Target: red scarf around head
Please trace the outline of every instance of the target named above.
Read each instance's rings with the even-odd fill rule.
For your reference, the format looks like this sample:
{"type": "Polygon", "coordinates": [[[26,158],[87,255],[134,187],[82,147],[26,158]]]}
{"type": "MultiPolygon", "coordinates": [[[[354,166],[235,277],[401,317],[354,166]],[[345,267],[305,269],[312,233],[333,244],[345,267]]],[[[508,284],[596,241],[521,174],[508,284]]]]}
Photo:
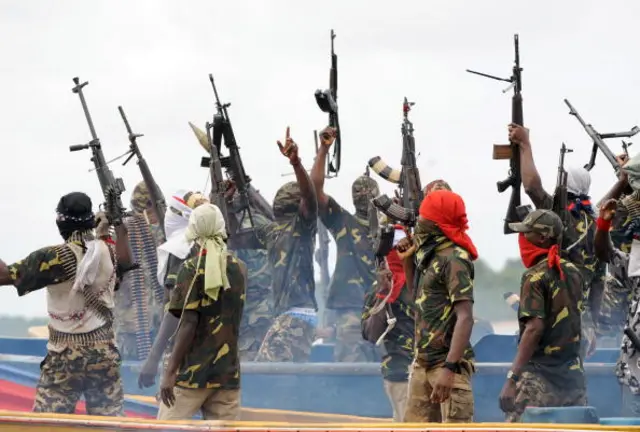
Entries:
{"type": "Polygon", "coordinates": [[[457,194],[448,190],[437,190],[428,194],[423,200],[420,206],[419,211],[420,216],[435,223],[446,237],[453,242],[467,251],[471,256],[473,261],[478,258],[478,252],[472,240],[466,233],[468,226],[468,221],[466,213],[466,208],[463,199],[457,194]]]}
{"type": "Polygon", "coordinates": [[[390,295],[388,292],[379,292],[375,295],[382,300],[389,295],[388,303],[393,303],[398,299],[406,282],[406,278],[402,262],[397,252],[394,248],[386,257],[388,266],[393,275],[393,280],[392,291],[390,295]]]}
{"type": "Polygon", "coordinates": [[[561,280],[565,280],[565,276],[561,266],[561,261],[559,247],[557,244],[548,249],[539,247],[528,241],[523,233],[519,233],[519,245],[522,262],[525,268],[530,268],[534,265],[540,257],[546,255],[548,260],[548,268],[556,268],[560,274],[561,280]]]}

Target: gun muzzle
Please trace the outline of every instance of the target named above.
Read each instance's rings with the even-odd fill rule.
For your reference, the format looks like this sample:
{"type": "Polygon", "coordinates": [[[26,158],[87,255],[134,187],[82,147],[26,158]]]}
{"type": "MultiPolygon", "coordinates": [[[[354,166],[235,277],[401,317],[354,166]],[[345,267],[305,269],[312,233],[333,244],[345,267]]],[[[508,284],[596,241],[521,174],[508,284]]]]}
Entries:
{"type": "Polygon", "coordinates": [[[81,145],[73,145],[69,147],[70,152],[72,152],[84,150],[89,148],[91,146],[87,144],[83,144],[81,145]]]}

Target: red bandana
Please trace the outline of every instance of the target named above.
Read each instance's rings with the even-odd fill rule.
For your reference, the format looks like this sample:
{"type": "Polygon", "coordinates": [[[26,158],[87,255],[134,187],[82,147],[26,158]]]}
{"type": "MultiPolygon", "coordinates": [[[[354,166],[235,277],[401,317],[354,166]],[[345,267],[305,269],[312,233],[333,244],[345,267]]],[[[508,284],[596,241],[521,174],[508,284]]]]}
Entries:
{"type": "Polygon", "coordinates": [[[565,281],[565,276],[561,267],[559,248],[557,244],[548,249],[539,247],[528,241],[523,233],[519,233],[519,245],[521,257],[523,264],[526,268],[530,268],[534,265],[540,257],[546,255],[548,260],[548,266],[550,269],[555,267],[559,271],[561,279],[565,281]]]}

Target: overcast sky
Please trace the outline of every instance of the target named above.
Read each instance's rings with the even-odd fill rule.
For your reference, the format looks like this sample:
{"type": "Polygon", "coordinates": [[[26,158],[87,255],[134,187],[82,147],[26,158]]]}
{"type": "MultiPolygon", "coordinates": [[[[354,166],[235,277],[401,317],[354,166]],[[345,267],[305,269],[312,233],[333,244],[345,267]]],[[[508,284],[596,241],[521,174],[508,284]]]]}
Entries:
{"type": "MultiPolygon", "coordinates": [[[[278,151],[275,140],[282,139],[287,125],[301,148],[302,161],[309,169],[314,155],[312,131],[323,127],[327,120],[314,101],[313,92],[328,85],[329,29],[336,29],[335,47],[339,57],[339,99],[343,144],[343,166],[338,178],[326,182],[327,191],[351,210],[350,184],[364,169],[368,158],[378,155],[398,166],[401,153],[401,106],[404,95],[417,103],[411,113],[423,183],[444,177],[467,202],[471,231],[481,257],[497,269],[509,257],[518,257],[517,238],[501,234],[509,195],[496,193],[495,182],[507,176],[508,162],[491,160],[492,144],[505,142],[510,115],[510,94],[502,94],[503,84],[465,73],[466,67],[509,77],[513,59],[513,33],[520,33],[525,125],[530,126],[535,156],[547,190],[553,190],[559,147],[562,141],[576,151],[567,157],[567,165],[584,165],[592,148],[585,133],[562,102],[565,97],[601,132],[625,130],[640,122],[636,103],[640,94],[637,23],[640,3],[632,0],[599,2],[592,0],[517,2],[504,0],[371,2],[362,0],[309,2],[291,1],[87,1],[1,0],[0,9],[1,62],[0,67],[0,134],[5,162],[0,174],[4,211],[0,218],[1,258],[9,264],[42,246],[59,242],[54,210],[60,195],[77,190],[89,193],[96,206],[102,199],[88,151],[69,154],[68,146],[91,140],[78,97],[71,92],[75,75],[91,83],[84,90],[107,160],[126,152],[128,141],[116,107],[122,105],[135,132],[146,135],[138,142],[166,196],[181,188],[203,189],[208,173],[198,165],[203,153],[186,122],[203,125],[214,113],[213,96],[207,76],[213,72],[221,98],[232,103],[229,111],[246,169],[269,201],[291,168],[278,151]]],[[[11,286],[0,290],[1,314],[44,315],[46,299],[41,291],[19,299],[11,286]]],[[[593,175],[592,196],[599,198],[614,180],[613,170],[600,153],[593,175]]],[[[125,199],[141,177],[135,163],[123,167],[118,161],[111,168],[126,181],[125,199]]],[[[391,193],[394,187],[380,179],[381,190],[391,193]]],[[[613,152],[620,151],[620,142],[611,142],[613,152]]]]}

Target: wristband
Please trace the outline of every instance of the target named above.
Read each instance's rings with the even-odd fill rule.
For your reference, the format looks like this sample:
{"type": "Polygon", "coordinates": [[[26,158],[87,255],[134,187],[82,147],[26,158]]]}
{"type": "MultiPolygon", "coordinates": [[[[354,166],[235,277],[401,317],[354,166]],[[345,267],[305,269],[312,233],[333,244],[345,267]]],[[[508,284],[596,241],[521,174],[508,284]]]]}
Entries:
{"type": "Polygon", "coordinates": [[[598,217],[596,221],[597,229],[601,231],[604,231],[609,232],[612,224],[612,220],[606,220],[601,217],[598,217]]]}

